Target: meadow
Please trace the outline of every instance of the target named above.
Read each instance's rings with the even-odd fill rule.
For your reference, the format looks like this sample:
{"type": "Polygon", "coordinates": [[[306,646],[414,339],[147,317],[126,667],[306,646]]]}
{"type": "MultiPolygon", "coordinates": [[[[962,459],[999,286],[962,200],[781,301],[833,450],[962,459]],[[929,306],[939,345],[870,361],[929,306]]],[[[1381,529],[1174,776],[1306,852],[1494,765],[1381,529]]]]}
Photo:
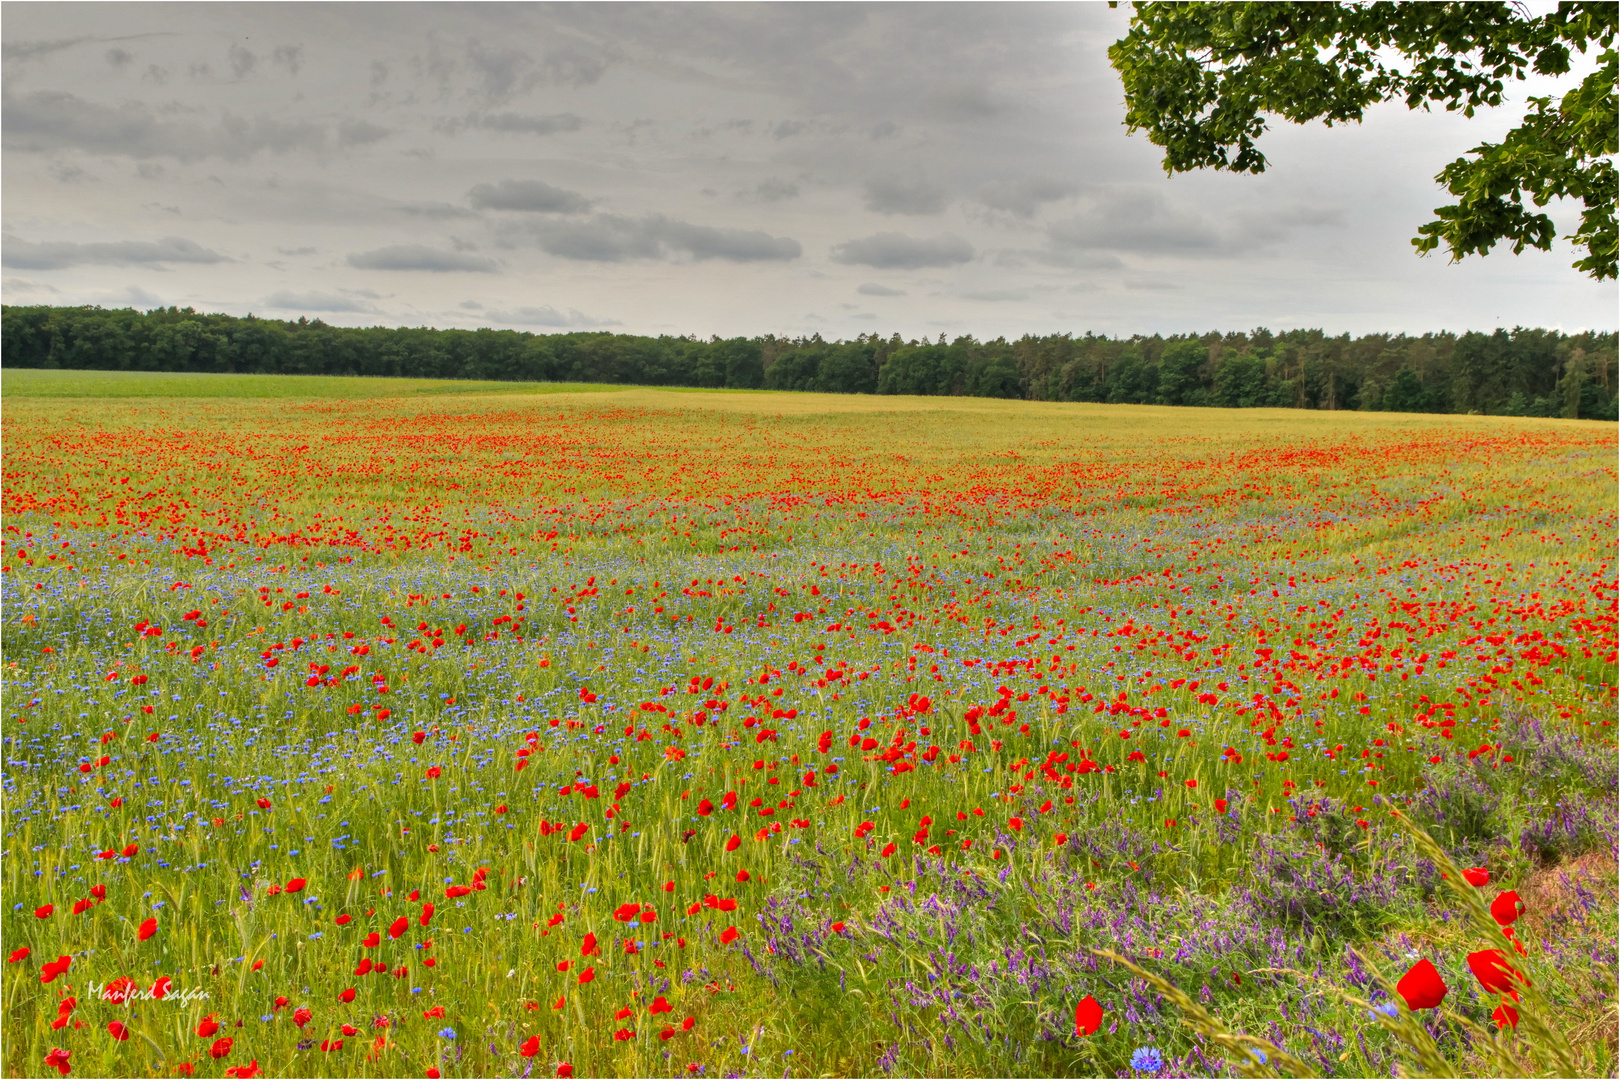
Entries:
{"type": "Polygon", "coordinates": [[[1616,1073],[1616,427],[1602,422],[380,380],[6,371],[3,553],[3,1069],[16,1076],[1392,1075],[1616,1073]]]}

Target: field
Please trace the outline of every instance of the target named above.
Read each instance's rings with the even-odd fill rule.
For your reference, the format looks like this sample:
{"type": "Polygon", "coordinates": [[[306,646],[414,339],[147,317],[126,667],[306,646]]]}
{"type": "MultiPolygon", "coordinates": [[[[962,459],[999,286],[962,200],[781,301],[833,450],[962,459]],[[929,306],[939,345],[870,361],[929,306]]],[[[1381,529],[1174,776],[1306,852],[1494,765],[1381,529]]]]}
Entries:
{"type": "Polygon", "coordinates": [[[6,372],[4,473],[4,1068],[8,1075],[162,1076],[921,1075],[1260,1075],[1616,1071],[1616,431],[1611,423],[1483,418],[341,380],[6,372]],[[1424,959],[1448,992],[1437,1010],[1403,977],[1424,959]],[[1487,991],[1477,958],[1492,951],[1516,978],[1487,991]]]}

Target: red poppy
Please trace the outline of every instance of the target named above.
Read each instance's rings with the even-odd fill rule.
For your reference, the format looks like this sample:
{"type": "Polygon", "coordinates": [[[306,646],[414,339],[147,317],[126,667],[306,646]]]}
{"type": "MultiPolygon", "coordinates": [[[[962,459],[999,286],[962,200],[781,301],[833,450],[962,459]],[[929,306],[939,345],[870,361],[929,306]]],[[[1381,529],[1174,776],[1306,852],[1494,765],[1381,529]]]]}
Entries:
{"type": "Polygon", "coordinates": [[[1470,868],[1462,871],[1464,879],[1471,885],[1477,887],[1482,887],[1490,883],[1490,874],[1487,868],[1470,868]]]}
{"type": "Polygon", "coordinates": [[[71,1072],[70,1058],[72,1052],[59,1048],[52,1048],[45,1057],[45,1064],[49,1067],[57,1069],[61,1075],[66,1076],[71,1072]]]}
{"type": "Polygon", "coordinates": [[[390,939],[397,939],[407,931],[409,924],[408,918],[401,916],[392,923],[388,931],[390,939]]]}
{"type": "Polygon", "coordinates": [[[667,1002],[666,998],[661,996],[656,996],[654,1000],[648,1008],[649,1013],[654,1014],[666,1013],[671,1012],[673,1007],[667,1002]]]}
{"type": "Polygon", "coordinates": [[[202,1018],[196,1029],[196,1033],[199,1037],[206,1038],[212,1037],[219,1029],[220,1025],[214,1020],[214,1014],[209,1014],[202,1018]]]}
{"type": "Polygon", "coordinates": [[[580,951],[582,956],[590,956],[596,954],[598,950],[597,938],[594,933],[588,932],[584,935],[580,951]]]}
{"type": "Polygon", "coordinates": [[[579,985],[584,985],[592,981],[595,978],[594,967],[588,967],[579,974],[578,979],[579,985]]]}
{"type": "Polygon", "coordinates": [[[26,958],[30,955],[31,951],[30,947],[24,946],[10,953],[8,957],[8,963],[17,963],[26,958]]]}
{"type": "Polygon", "coordinates": [[[1396,987],[1397,992],[1412,1011],[1436,1008],[1443,1002],[1448,990],[1439,973],[1427,958],[1418,960],[1399,981],[1396,987]]]}
{"type": "Polygon", "coordinates": [[[119,1021],[112,1021],[107,1024],[107,1029],[110,1035],[115,1039],[119,1041],[127,1041],[131,1034],[125,1024],[119,1021]]]}
{"type": "Polygon", "coordinates": [[[726,929],[720,936],[720,944],[728,944],[737,939],[739,932],[735,926],[726,929]]]}
{"type": "Polygon", "coordinates": [[[307,881],[303,878],[293,878],[286,883],[283,890],[287,893],[292,893],[300,891],[306,887],[307,881]]]}
{"type": "Polygon", "coordinates": [[[356,990],[353,988],[347,988],[339,994],[339,1000],[345,1003],[352,1003],[356,995],[356,990]]]}
{"type": "Polygon", "coordinates": [[[556,1072],[556,1076],[560,1078],[568,1078],[574,1076],[574,1070],[572,1065],[567,1062],[562,1062],[557,1065],[556,1072]]]}
{"type": "Polygon", "coordinates": [[[1490,913],[1497,922],[1504,927],[1509,926],[1516,921],[1520,913],[1520,899],[1516,891],[1509,890],[1501,893],[1490,905],[1490,913]]]}
{"type": "Polygon", "coordinates": [[[311,1010],[305,1007],[300,1007],[294,1011],[293,1018],[295,1025],[301,1029],[304,1026],[312,1019],[312,1014],[311,1010]]]}
{"type": "Polygon", "coordinates": [[[48,918],[54,911],[54,905],[50,904],[45,904],[35,909],[35,916],[40,919],[48,918]]]}
{"type": "Polygon", "coordinates": [[[156,932],[157,928],[157,922],[155,918],[148,918],[141,923],[137,930],[137,937],[138,941],[145,941],[152,937],[156,932]]]}
{"type": "Polygon", "coordinates": [[[532,1058],[537,1054],[540,1048],[540,1040],[538,1036],[531,1036],[519,1047],[519,1052],[522,1056],[532,1058]]]}
{"type": "Polygon", "coordinates": [[[228,1056],[232,1049],[233,1041],[232,1037],[223,1037],[214,1042],[209,1049],[210,1056],[216,1059],[220,1059],[228,1056]]]}
{"type": "Polygon", "coordinates": [[[740,845],[741,841],[739,835],[734,834],[725,842],[724,849],[727,853],[735,851],[740,845]]]}
{"type": "Polygon", "coordinates": [[[1094,1033],[1100,1025],[1103,1015],[1103,1009],[1093,996],[1087,995],[1077,1004],[1074,1015],[1075,1023],[1075,1033],[1077,1037],[1088,1036],[1094,1033]]]}
{"type": "Polygon", "coordinates": [[[256,1059],[252,1059],[247,1065],[231,1067],[225,1070],[225,1076],[234,1080],[247,1080],[262,1075],[256,1059]]]}
{"type": "Polygon", "coordinates": [[[1490,949],[1468,954],[1467,959],[1470,968],[1486,992],[1502,994],[1514,992],[1514,981],[1528,982],[1523,975],[1513,968],[1501,950],[1490,949]]]}
{"type": "Polygon", "coordinates": [[[167,976],[160,976],[153,984],[150,990],[151,996],[157,1000],[161,1000],[165,998],[169,990],[172,986],[172,979],[167,976]]]}

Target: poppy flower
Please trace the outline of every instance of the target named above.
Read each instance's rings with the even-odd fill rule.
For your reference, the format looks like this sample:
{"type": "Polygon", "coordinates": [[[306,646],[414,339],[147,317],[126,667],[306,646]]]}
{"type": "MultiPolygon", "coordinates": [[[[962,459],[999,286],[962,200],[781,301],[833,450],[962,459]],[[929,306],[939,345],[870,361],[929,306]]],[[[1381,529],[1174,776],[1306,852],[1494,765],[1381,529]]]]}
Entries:
{"type": "Polygon", "coordinates": [[[672,1011],[673,1007],[669,1004],[664,996],[656,996],[654,1000],[648,1008],[649,1013],[654,1014],[667,1013],[672,1011]]]}
{"type": "Polygon", "coordinates": [[[1469,868],[1462,871],[1463,878],[1471,885],[1477,887],[1482,887],[1489,884],[1490,880],[1489,870],[1485,868],[1469,868]]]}
{"type": "Polygon", "coordinates": [[[148,918],[141,923],[137,930],[137,937],[138,941],[145,941],[152,937],[156,932],[157,928],[157,922],[155,918],[148,918]]]}
{"type": "Polygon", "coordinates": [[[228,1056],[231,1051],[233,1044],[233,1038],[229,1037],[223,1037],[214,1042],[209,1049],[210,1056],[216,1059],[220,1059],[228,1056]]]}
{"type": "Polygon", "coordinates": [[[115,1039],[119,1041],[127,1041],[130,1036],[130,1032],[124,1023],[115,1020],[108,1023],[107,1028],[109,1034],[115,1039]]]}
{"type": "Polygon", "coordinates": [[[289,893],[294,893],[304,889],[307,883],[306,879],[300,877],[289,880],[284,887],[284,892],[289,893]]]}
{"type": "Polygon", "coordinates": [[[59,1048],[52,1048],[45,1057],[44,1061],[47,1066],[58,1070],[61,1075],[66,1076],[71,1072],[70,1058],[72,1052],[59,1048]]]}
{"type": "Polygon", "coordinates": [[[579,975],[577,980],[579,985],[584,985],[592,981],[595,976],[594,967],[586,967],[579,975]]]}
{"type": "Polygon", "coordinates": [[[594,933],[588,932],[584,935],[580,951],[582,956],[590,956],[596,954],[598,947],[597,939],[594,933]]]}
{"type": "Polygon", "coordinates": [[[557,1065],[556,1072],[556,1076],[560,1078],[571,1078],[574,1074],[574,1070],[572,1065],[567,1062],[562,1062],[557,1065]]]}
{"type": "Polygon", "coordinates": [[[25,946],[13,951],[8,956],[7,963],[17,963],[26,958],[30,955],[31,951],[29,947],[25,946]]]}
{"type": "Polygon", "coordinates": [[[1501,893],[1490,905],[1490,913],[1499,925],[1506,927],[1516,921],[1520,913],[1520,899],[1516,891],[1509,890],[1501,893]]]}
{"type": "Polygon", "coordinates": [[[390,939],[397,939],[407,931],[409,924],[408,918],[401,916],[394,921],[390,926],[388,931],[390,939]]]}
{"type": "Polygon", "coordinates": [[[724,850],[729,853],[735,851],[741,845],[740,837],[734,833],[726,842],[724,846],[724,850]]]}
{"type": "Polygon", "coordinates": [[[1501,994],[1514,993],[1514,981],[1525,981],[1524,976],[1513,968],[1501,950],[1490,949],[1468,954],[1467,961],[1471,970],[1487,992],[1501,994]]]}
{"type": "Polygon", "coordinates": [[[1089,1036],[1094,1033],[1100,1025],[1103,1015],[1103,1009],[1093,996],[1087,995],[1077,1004],[1074,1015],[1075,1023],[1075,1033],[1077,1037],[1089,1036]]]}
{"type": "Polygon", "coordinates": [[[169,990],[172,986],[172,979],[167,976],[160,976],[153,984],[150,990],[151,997],[157,1000],[161,1000],[165,998],[169,990]]]}
{"type": "Polygon", "coordinates": [[[50,904],[46,904],[36,908],[34,913],[36,918],[43,919],[48,918],[54,911],[54,905],[50,904]]]}
{"type": "Polygon", "coordinates": [[[540,1048],[540,1040],[538,1036],[531,1036],[519,1047],[519,1052],[522,1056],[531,1058],[537,1055],[540,1048]]]}
{"type": "Polygon", "coordinates": [[[1436,1008],[1442,1003],[1448,992],[1448,988],[1431,962],[1427,958],[1418,960],[1398,982],[1395,989],[1412,1011],[1436,1008]]]}
{"type": "Polygon", "coordinates": [[[627,1041],[635,1037],[635,1032],[627,1029],[621,1028],[614,1033],[613,1037],[615,1041],[627,1041]]]}
{"type": "Polygon", "coordinates": [[[294,1011],[293,1018],[295,1025],[301,1029],[304,1026],[312,1019],[312,1011],[305,1007],[300,1007],[294,1011]]]}
{"type": "Polygon", "coordinates": [[[681,1027],[683,1031],[690,1031],[695,1024],[695,1017],[689,1016],[682,1022],[681,1027]]]}
{"type": "Polygon", "coordinates": [[[1503,1001],[1493,1012],[1492,1017],[1497,1024],[1498,1028],[1507,1028],[1516,1029],[1519,1018],[1518,1010],[1513,1006],[1503,1001]]]}
{"type": "Polygon", "coordinates": [[[354,1001],[357,991],[353,988],[347,988],[338,995],[340,1001],[347,1004],[354,1001]]]}
{"type": "Polygon", "coordinates": [[[214,1014],[209,1014],[201,1019],[196,1029],[196,1033],[199,1037],[206,1038],[212,1037],[218,1031],[220,1026],[214,1018],[214,1014]]]}
{"type": "Polygon", "coordinates": [[[727,928],[720,936],[720,944],[728,944],[737,939],[739,932],[736,927],[732,926],[727,928]]]}

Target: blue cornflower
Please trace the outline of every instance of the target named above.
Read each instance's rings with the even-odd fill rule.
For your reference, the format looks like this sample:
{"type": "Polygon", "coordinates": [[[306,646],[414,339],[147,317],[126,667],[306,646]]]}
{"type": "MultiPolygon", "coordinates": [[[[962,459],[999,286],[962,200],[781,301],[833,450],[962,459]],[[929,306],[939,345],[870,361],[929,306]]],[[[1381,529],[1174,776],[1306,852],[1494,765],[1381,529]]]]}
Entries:
{"type": "Polygon", "coordinates": [[[457,1036],[456,1030],[448,1027],[438,1032],[439,1037],[454,1040],[457,1036]]]}
{"type": "Polygon", "coordinates": [[[1132,1053],[1130,1063],[1132,1069],[1139,1072],[1156,1073],[1164,1068],[1164,1060],[1162,1054],[1154,1047],[1148,1046],[1135,1049],[1132,1053]]]}

